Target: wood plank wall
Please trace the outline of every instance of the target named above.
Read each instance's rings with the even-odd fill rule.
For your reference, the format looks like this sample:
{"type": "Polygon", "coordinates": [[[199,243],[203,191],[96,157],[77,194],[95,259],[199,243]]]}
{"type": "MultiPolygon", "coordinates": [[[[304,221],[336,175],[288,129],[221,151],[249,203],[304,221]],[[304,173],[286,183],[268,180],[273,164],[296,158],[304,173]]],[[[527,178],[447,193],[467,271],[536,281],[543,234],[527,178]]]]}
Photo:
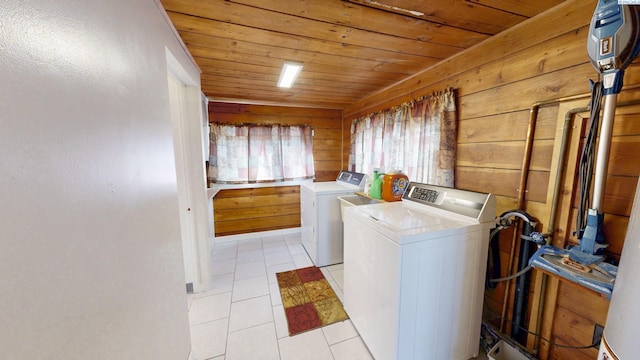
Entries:
{"type": "Polygon", "coordinates": [[[300,207],[300,195],[299,186],[287,186],[283,187],[274,187],[239,189],[223,189],[215,197],[213,202],[214,212],[214,222],[215,236],[222,236],[281,229],[300,227],[301,222],[300,207]]]}
{"type": "MultiPolygon", "coordinates": [[[[285,124],[285,125],[306,124],[313,126],[314,130],[313,152],[316,175],[315,181],[331,181],[335,179],[343,164],[343,140],[342,110],[332,109],[306,108],[215,102],[209,102],[209,122],[226,123],[285,124]]],[[[299,186],[277,187],[221,190],[213,200],[215,237],[270,230],[300,227],[299,186]]]]}
{"type": "MultiPolygon", "coordinates": [[[[590,20],[596,4],[596,0],[567,0],[562,4],[450,59],[428,69],[384,91],[365,98],[344,110],[345,128],[356,118],[450,87],[457,89],[459,100],[458,155],[456,170],[456,188],[494,193],[498,195],[498,214],[515,207],[518,194],[528,124],[532,107],[535,103],[550,102],[539,107],[524,209],[540,220],[540,230],[546,231],[549,223],[551,196],[549,180],[555,178],[555,162],[564,115],[572,108],[586,106],[590,79],[597,79],[597,73],[590,64],[586,51],[586,39],[590,20]]],[[[540,331],[544,339],[538,345],[531,338],[528,345],[542,359],[595,359],[596,349],[569,349],[552,345],[548,340],[564,345],[579,346],[591,344],[594,324],[604,325],[609,302],[595,293],[572,284],[549,277],[544,295],[540,286],[542,275],[535,271],[529,302],[529,313],[534,313],[541,302],[540,327],[536,327],[537,317],[532,315],[529,326],[540,331]]],[[[637,127],[639,108],[630,106],[618,110],[605,194],[605,231],[611,245],[611,253],[614,259],[620,254],[640,169],[637,159],[640,152],[640,139],[637,127]]],[[[570,150],[563,176],[561,204],[556,220],[553,243],[559,245],[575,242],[573,235],[577,199],[575,188],[575,165],[587,114],[576,115],[570,150]]],[[[620,103],[640,100],[640,68],[637,60],[626,72],[625,87],[619,97],[620,103]]],[[[497,289],[485,292],[485,316],[499,325],[506,285],[502,283],[497,289]]],[[[507,231],[500,234],[501,263],[507,265],[511,251],[511,234],[507,231]]],[[[509,294],[506,304],[511,304],[513,295],[509,294]]],[[[505,315],[511,318],[511,305],[505,315]]]]}

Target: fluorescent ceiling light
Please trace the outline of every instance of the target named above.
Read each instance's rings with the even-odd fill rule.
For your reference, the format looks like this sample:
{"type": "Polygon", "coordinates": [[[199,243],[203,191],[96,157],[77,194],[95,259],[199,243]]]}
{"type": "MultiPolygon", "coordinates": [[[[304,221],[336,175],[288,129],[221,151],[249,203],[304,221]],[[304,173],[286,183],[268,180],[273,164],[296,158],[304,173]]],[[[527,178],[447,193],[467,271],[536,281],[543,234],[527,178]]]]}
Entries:
{"type": "Polygon", "coordinates": [[[288,88],[292,87],[292,86],[299,74],[303,66],[302,64],[291,62],[286,61],[283,66],[278,82],[277,86],[279,87],[288,88]]]}

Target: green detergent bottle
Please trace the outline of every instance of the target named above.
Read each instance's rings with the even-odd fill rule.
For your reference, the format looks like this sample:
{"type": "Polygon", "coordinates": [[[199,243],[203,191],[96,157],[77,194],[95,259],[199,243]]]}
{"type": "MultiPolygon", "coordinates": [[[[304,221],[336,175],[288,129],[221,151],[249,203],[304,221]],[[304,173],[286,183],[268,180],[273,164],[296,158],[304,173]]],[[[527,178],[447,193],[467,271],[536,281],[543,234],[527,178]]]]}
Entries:
{"type": "Polygon", "coordinates": [[[383,180],[382,175],[384,174],[380,174],[378,170],[374,170],[371,186],[369,193],[369,196],[376,199],[382,199],[382,184],[383,180]]]}

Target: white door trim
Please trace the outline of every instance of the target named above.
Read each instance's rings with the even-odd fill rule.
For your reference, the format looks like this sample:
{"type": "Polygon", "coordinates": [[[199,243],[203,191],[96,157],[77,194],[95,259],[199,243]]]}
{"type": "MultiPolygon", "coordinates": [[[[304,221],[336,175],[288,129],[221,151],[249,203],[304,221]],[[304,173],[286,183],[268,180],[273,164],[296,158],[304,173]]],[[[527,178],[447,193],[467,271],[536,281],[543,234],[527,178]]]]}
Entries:
{"type": "Polygon", "coordinates": [[[211,261],[209,247],[209,241],[208,200],[206,190],[205,167],[203,145],[203,122],[204,116],[199,87],[188,75],[171,53],[167,50],[167,65],[169,76],[169,85],[173,80],[177,85],[177,94],[170,91],[172,106],[172,124],[174,131],[174,146],[176,158],[176,174],[178,178],[178,188],[180,203],[181,233],[188,238],[183,240],[183,244],[185,264],[185,271],[192,274],[185,274],[186,279],[192,278],[194,292],[206,291],[211,287],[210,270],[211,261]]]}

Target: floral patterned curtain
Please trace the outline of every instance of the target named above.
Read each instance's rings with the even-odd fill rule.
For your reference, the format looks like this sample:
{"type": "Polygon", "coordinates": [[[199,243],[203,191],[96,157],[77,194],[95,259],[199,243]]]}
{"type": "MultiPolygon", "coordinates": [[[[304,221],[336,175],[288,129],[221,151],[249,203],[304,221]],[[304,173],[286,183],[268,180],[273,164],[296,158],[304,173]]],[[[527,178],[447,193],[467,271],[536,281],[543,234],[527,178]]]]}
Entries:
{"type": "Polygon", "coordinates": [[[399,170],[406,174],[410,180],[429,184],[454,187],[454,172],[456,152],[456,108],[455,93],[453,89],[448,89],[409,103],[381,112],[373,114],[354,120],[351,127],[351,145],[350,164],[359,172],[370,174],[376,169],[385,172],[399,170]]]}
{"type": "Polygon", "coordinates": [[[244,124],[239,125],[212,123],[210,133],[210,152],[208,178],[208,182],[223,183],[245,183],[268,182],[314,178],[312,127],[307,125],[291,126],[244,124]]]}

